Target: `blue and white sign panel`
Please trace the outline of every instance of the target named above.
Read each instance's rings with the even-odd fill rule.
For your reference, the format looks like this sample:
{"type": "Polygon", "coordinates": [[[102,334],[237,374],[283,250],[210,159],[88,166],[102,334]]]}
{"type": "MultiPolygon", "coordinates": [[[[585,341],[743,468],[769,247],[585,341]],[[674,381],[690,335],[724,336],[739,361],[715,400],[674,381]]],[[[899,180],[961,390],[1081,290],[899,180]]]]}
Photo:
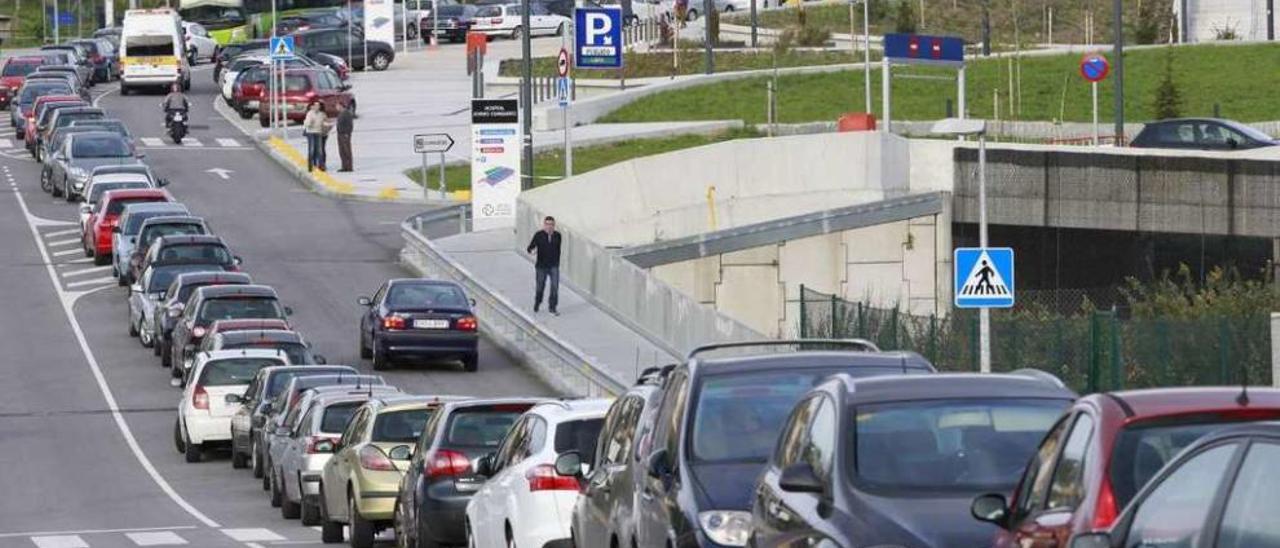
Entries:
{"type": "Polygon", "coordinates": [[[957,248],[954,252],[954,305],[959,308],[1004,308],[1013,307],[1015,300],[1014,255],[1012,248],[957,248]]]}
{"type": "Polygon", "coordinates": [[[936,36],[894,33],[884,34],[883,41],[884,55],[893,62],[900,63],[922,63],[929,64],[962,65],[964,61],[964,42],[962,38],[947,36],[936,36]]]}
{"type": "Polygon", "coordinates": [[[570,94],[571,80],[567,77],[558,77],[556,81],[557,97],[559,106],[563,108],[568,106],[570,101],[570,94]]]}
{"type": "Polygon", "coordinates": [[[269,46],[272,60],[281,60],[292,59],[295,54],[295,44],[293,36],[276,36],[271,37],[269,46]]]}
{"type": "Polygon", "coordinates": [[[594,8],[576,8],[574,12],[575,39],[574,68],[622,68],[622,57],[623,41],[622,37],[623,23],[622,9],[618,8],[592,7],[594,8]]]}

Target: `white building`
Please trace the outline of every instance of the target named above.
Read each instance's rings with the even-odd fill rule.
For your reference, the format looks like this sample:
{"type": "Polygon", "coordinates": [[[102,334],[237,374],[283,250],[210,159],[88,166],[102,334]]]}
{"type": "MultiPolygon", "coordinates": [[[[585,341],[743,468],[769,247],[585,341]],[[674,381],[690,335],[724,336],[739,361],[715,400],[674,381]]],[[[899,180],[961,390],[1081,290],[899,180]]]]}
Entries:
{"type": "Polygon", "coordinates": [[[1185,25],[1187,42],[1206,42],[1216,40],[1222,30],[1232,30],[1237,40],[1268,40],[1268,16],[1272,19],[1273,27],[1276,22],[1273,4],[1280,3],[1280,0],[1173,0],[1174,13],[1178,15],[1180,23],[1185,25]],[[1184,8],[1187,20],[1182,20],[1184,8]]]}

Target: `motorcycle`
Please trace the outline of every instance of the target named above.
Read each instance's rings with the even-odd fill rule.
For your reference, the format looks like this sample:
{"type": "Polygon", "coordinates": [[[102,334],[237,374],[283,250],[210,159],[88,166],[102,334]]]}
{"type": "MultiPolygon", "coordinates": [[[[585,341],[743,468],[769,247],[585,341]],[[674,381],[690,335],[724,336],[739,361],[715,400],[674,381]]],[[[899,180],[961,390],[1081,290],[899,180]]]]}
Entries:
{"type": "Polygon", "coordinates": [[[187,116],[185,112],[181,111],[174,111],[171,116],[168,126],[168,132],[174,144],[179,145],[187,133],[187,116]]]}

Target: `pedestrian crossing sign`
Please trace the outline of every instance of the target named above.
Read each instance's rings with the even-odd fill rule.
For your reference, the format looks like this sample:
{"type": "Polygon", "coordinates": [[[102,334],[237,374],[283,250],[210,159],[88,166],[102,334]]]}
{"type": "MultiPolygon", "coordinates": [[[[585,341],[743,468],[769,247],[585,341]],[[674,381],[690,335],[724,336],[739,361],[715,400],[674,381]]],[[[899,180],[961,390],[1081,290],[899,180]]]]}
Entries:
{"type": "Polygon", "coordinates": [[[1012,248],[957,248],[954,252],[954,303],[957,308],[1011,308],[1015,303],[1014,254],[1012,248]]]}
{"type": "Polygon", "coordinates": [[[272,60],[279,60],[292,59],[295,54],[295,45],[293,36],[274,36],[270,38],[269,48],[270,54],[272,60]]]}

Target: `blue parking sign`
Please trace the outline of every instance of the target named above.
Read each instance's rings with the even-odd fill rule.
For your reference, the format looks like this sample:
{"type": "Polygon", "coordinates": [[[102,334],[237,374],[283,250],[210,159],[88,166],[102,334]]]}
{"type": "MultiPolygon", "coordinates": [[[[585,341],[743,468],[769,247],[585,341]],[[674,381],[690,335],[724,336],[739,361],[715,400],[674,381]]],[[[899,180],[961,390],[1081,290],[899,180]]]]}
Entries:
{"type": "Polygon", "coordinates": [[[953,256],[954,278],[954,305],[959,308],[1008,308],[1014,305],[1015,282],[1014,277],[1014,251],[1010,248],[956,248],[953,256]]]}
{"type": "Polygon", "coordinates": [[[575,47],[574,64],[575,68],[622,68],[623,27],[622,10],[618,8],[593,7],[591,8],[576,8],[574,12],[575,38],[575,47]]]}

